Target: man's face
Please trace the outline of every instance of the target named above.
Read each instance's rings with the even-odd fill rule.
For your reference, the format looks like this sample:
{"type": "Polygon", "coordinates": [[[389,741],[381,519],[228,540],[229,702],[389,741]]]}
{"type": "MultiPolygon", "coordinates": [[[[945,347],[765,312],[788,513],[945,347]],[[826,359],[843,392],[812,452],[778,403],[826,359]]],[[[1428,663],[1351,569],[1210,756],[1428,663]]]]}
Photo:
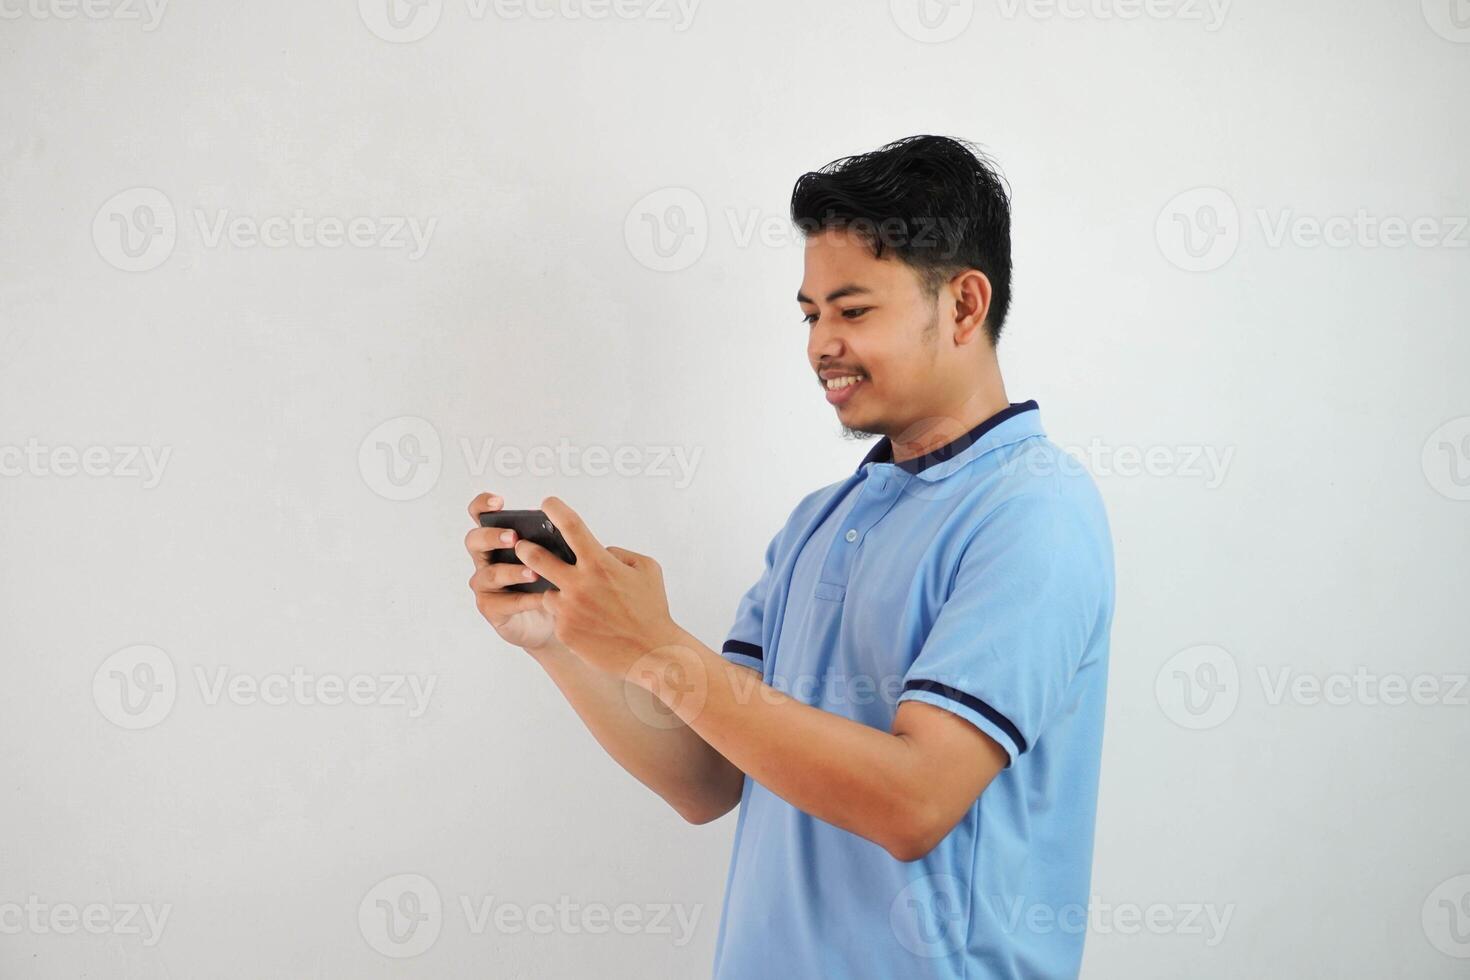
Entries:
{"type": "Polygon", "coordinates": [[[939,364],[939,297],[926,297],[917,272],[886,251],[882,259],[874,258],[870,246],[859,236],[845,230],[827,230],[806,239],[804,275],[797,301],[809,324],[808,361],[821,379],[858,378],[835,390],[822,383],[828,403],[833,404],[846,435],[855,437],[899,433],[914,419],[924,417],[932,405],[943,400],[949,387],[944,376],[947,365],[939,364]]]}

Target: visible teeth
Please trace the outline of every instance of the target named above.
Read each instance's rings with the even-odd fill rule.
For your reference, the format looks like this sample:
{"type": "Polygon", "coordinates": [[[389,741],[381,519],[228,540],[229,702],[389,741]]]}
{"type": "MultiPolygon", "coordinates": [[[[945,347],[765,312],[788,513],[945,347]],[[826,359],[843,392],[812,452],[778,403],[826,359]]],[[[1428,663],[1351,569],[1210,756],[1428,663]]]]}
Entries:
{"type": "Polygon", "coordinates": [[[863,379],[861,376],[845,376],[835,378],[827,379],[825,383],[827,390],[838,390],[849,386],[863,379]]]}

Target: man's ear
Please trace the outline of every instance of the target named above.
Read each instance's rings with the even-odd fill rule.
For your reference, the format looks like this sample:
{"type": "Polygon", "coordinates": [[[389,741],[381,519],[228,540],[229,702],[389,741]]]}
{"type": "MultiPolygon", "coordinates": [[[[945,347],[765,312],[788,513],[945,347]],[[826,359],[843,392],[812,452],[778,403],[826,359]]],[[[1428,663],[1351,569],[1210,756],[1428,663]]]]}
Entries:
{"type": "Polygon", "coordinates": [[[987,275],[971,267],[951,278],[948,288],[955,310],[955,324],[954,337],[957,345],[969,344],[978,336],[989,337],[983,326],[990,309],[992,294],[992,285],[987,275]]]}

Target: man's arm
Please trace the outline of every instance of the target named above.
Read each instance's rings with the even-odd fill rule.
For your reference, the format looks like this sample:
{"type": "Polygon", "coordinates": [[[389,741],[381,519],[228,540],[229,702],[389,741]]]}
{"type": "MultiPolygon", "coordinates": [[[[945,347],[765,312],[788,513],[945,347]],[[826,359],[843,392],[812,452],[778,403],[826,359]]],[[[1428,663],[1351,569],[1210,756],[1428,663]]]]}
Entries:
{"type": "Polygon", "coordinates": [[[956,825],[983,790],[1009,762],[1009,755],[994,740],[954,713],[917,701],[903,701],[889,733],[802,703],[761,682],[751,670],[731,664],[680,627],[677,632],[645,658],[629,678],[674,711],[694,733],[737,768],[802,811],[877,843],[900,861],[913,861],[926,854],[956,825]]]}
{"type": "MultiPolygon", "coordinates": [[[[744,774],[645,688],[588,666],[560,642],[555,642],[532,653],[596,740],[623,768],[668,803],[689,822],[702,825],[723,815],[740,802],[744,774]]],[[[732,669],[754,676],[753,672],[731,665],[732,669]]]]}
{"type": "Polygon", "coordinates": [[[977,727],[944,709],[914,701],[900,703],[889,733],[797,701],[756,679],[754,672],[732,664],[676,624],[669,613],[661,566],[649,556],[601,545],[577,514],[557,497],[547,497],[541,506],[577,555],[577,564],[567,564],[531,541],[518,541],[514,546],[520,560],[559,588],[539,594],[543,608],[555,617],[555,635],[585,666],[650,693],[674,711],[690,730],[741,771],[803,811],[879,844],[901,861],[923,856],[952,829],[988,784],[1010,761],[1005,750],[977,727]]]}

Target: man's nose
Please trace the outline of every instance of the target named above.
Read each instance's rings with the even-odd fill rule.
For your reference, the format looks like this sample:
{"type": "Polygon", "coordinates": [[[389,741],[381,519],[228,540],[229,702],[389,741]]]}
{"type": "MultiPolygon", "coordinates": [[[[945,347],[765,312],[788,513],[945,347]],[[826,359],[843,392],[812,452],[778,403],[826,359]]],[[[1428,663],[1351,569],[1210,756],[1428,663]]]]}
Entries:
{"type": "Polygon", "coordinates": [[[810,360],[815,364],[824,357],[831,359],[839,358],[845,349],[840,330],[824,326],[822,319],[811,327],[808,340],[808,352],[810,360]]]}

